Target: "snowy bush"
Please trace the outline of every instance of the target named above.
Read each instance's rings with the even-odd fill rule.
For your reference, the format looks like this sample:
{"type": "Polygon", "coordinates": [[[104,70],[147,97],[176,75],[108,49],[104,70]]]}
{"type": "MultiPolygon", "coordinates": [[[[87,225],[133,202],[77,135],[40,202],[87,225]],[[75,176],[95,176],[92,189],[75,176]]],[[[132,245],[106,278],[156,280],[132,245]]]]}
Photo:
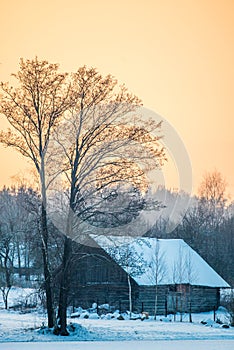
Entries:
{"type": "Polygon", "coordinates": [[[106,303],[106,304],[99,305],[98,308],[101,313],[106,313],[110,311],[110,305],[106,303]]]}
{"type": "Polygon", "coordinates": [[[89,315],[89,319],[99,319],[99,315],[96,313],[90,313],[89,315]]]}
{"type": "Polygon", "coordinates": [[[90,315],[89,312],[84,310],[80,315],[80,319],[86,319],[84,318],[88,319],[90,315]]]}
{"type": "MultiPolygon", "coordinates": [[[[111,313],[106,313],[108,314],[104,314],[100,317],[103,319],[110,320],[116,317],[115,316],[115,315],[111,313]]],[[[118,315],[119,317],[119,314],[118,315]]]]}
{"type": "Polygon", "coordinates": [[[234,289],[233,289],[228,292],[230,293],[225,293],[227,294],[223,296],[222,304],[225,306],[229,314],[230,318],[230,325],[234,327],[234,289]]]}

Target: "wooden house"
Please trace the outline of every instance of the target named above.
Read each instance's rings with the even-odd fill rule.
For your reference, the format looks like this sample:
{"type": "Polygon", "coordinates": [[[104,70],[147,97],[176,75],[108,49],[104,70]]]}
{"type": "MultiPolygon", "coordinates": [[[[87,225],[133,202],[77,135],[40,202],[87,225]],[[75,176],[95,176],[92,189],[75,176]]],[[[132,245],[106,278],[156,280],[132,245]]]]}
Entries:
{"type": "Polygon", "coordinates": [[[110,236],[98,236],[92,235],[86,245],[82,247],[81,257],[73,264],[72,281],[73,285],[70,297],[74,306],[90,307],[94,302],[99,304],[109,304],[112,309],[118,309],[122,311],[129,310],[129,282],[130,280],[133,311],[138,312],[146,311],[152,314],[155,309],[155,299],[157,306],[157,314],[174,313],[178,311],[185,312],[198,312],[212,310],[220,305],[220,288],[230,288],[227,282],[222,279],[196,252],[181,239],[165,239],[110,236]]]}

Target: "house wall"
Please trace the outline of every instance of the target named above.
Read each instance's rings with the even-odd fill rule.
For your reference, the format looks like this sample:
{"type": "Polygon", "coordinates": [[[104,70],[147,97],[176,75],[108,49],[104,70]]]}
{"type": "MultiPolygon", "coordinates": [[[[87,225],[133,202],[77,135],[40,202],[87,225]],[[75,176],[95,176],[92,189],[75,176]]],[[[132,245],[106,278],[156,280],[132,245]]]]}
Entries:
{"type": "MultiPolygon", "coordinates": [[[[191,286],[187,285],[177,286],[170,286],[174,287],[174,291],[171,291],[169,286],[163,285],[165,286],[158,286],[157,291],[157,314],[164,314],[178,312],[189,312],[191,309],[191,312],[203,312],[212,310],[218,308],[220,304],[220,293],[219,288],[215,288],[199,286],[191,286]]],[[[154,314],[155,306],[155,299],[156,291],[155,287],[147,286],[138,286],[138,292],[134,301],[133,309],[137,312],[145,311],[151,313],[149,314],[154,314]]]]}
{"type": "MultiPolygon", "coordinates": [[[[178,312],[189,312],[191,299],[191,312],[203,312],[212,310],[220,305],[219,300],[219,289],[217,288],[201,287],[197,286],[191,288],[191,296],[187,291],[186,293],[174,292],[169,291],[168,286],[158,286],[157,309],[157,314],[163,314],[178,312]]],[[[74,294],[73,299],[74,306],[81,306],[85,308],[91,307],[92,303],[104,304],[107,303],[110,305],[112,310],[118,309],[123,312],[124,311],[129,310],[128,289],[127,283],[101,283],[90,283],[84,286],[77,286],[77,293],[74,294]]],[[[152,315],[154,314],[155,306],[155,287],[142,286],[138,286],[132,282],[132,289],[133,311],[138,313],[144,311],[148,312],[152,315]]]]}
{"type": "MultiPolygon", "coordinates": [[[[129,310],[128,284],[126,272],[101,249],[96,247],[89,247],[88,254],[81,259],[77,261],[77,264],[73,263],[72,279],[71,283],[72,285],[69,297],[69,303],[76,307],[80,306],[84,308],[89,308],[94,302],[99,304],[99,305],[108,303],[113,309],[123,311],[129,310]]],[[[137,297],[137,283],[131,278],[133,302],[137,297]]]]}
{"type": "MultiPolygon", "coordinates": [[[[73,263],[72,280],[72,286],[69,298],[69,303],[75,306],[81,306],[85,308],[91,307],[92,303],[104,304],[107,303],[114,309],[120,309],[120,311],[129,310],[127,274],[107,253],[99,247],[85,247],[85,255],[78,259],[78,261],[73,263]]],[[[177,285],[165,286],[158,286],[158,291],[157,314],[164,314],[172,312],[189,312],[190,306],[192,312],[208,311],[218,307],[220,302],[219,288],[203,287],[199,286],[177,285]]],[[[132,290],[133,311],[137,312],[146,311],[153,315],[155,304],[155,286],[138,286],[135,281],[131,278],[132,290]]]]}
{"type": "Polygon", "coordinates": [[[128,289],[127,285],[107,284],[91,284],[79,287],[79,292],[73,296],[73,304],[75,307],[80,306],[84,308],[89,308],[95,301],[98,305],[105,304],[109,304],[112,311],[119,309],[121,313],[129,309],[128,294],[128,289]]]}
{"type": "MultiPolygon", "coordinates": [[[[145,311],[151,313],[149,314],[154,314],[155,306],[155,300],[156,290],[154,286],[139,286],[138,289],[138,297],[135,301],[134,307],[137,312],[145,311]]],[[[165,312],[166,299],[167,291],[167,286],[158,286],[157,291],[157,314],[164,314],[165,312]]]]}
{"type": "Polygon", "coordinates": [[[218,308],[220,305],[220,290],[219,288],[215,288],[199,286],[192,286],[192,296],[191,294],[192,302],[192,312],[203,312],[213,310],[214,308],[218,308]]]}

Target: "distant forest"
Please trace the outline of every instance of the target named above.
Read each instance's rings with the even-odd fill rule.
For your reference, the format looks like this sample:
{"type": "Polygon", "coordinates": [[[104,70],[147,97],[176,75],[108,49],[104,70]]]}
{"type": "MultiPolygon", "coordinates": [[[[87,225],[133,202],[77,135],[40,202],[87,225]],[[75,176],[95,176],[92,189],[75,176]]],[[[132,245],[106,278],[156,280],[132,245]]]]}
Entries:
{"type": "MultiPolygon", "coordinates": [[[[217,188],[215,194],[216,198],[208,193],[205,184],[206,178],[201,185],[199,196],[190,198],[190,204],[186,213],[181,212],[181,217],[177,216],[177,223],[173,222],[174,218],[170,215],[173,207],[181,208],[181,203],[188,199],[188,195],[184,193],[179,193],[159,188],[155,194],[156,198],[166,198],[154,224],[147,232],[142,231],[142,236],[162,238],[182,238],[210,264],[230,285],[234,286],[234,203],[228,203],[223,194],[218,193],[217,188]],[[174,229],[169,231],[170,225],[174,229]]],[[[0,192],[0,286],[2,290],[13,285],[23,286],[43,285],[43,269],[40,234],[40,209],[41,203],[39,194],[34,190],[25,186],[17,188],[3,188],[0,192]]],[[[49,219],[48,241],[51,260],[51,271],[56,271],[62,263],[63,248],[65,238],[49,219]]],[[[75,240],[72,245],[77,245],[75,240]]]]}

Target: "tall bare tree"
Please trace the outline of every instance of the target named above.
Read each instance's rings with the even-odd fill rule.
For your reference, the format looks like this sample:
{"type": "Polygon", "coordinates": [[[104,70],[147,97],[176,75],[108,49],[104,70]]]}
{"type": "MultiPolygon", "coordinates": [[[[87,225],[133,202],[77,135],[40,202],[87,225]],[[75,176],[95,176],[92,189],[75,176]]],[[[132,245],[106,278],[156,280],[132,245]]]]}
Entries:
{"type": "Polygon", "coordinates": [[[92,231],[91,227],[95,227],[95,230],[119,226],[131,220],[143,204],[138,195],[140,191],[146,191],[147,186],[146,179],[146,172],[159,167],[165,158],[164,149],[158,144],[161,123],[155,123],[152,119],[144,120],[137,114],[137,110],[141,104],[139,99],[127,91],[125,87],[118,87],[115,79],[109,75],[104,77],[93,68],[81,67],[73,76],[73,83],[79,97],[75,106],[55,133],[48,160],[52,164],[48,178],[53,193],[54,188],[58,187],[60,192],[62,187],[67,195],[66,199],[68,206],[66,220],[64,220],[64,213],[59,214],[66,234],[61,279],[59,310],[59,316],[61,324],[61,334],[67,334],[66,327],[66,314],[68,285],[67,272],[71,259],[71,238],[81,243],[84,232],[92,231]],[[131,196],[130,203],[126,207],[126,198],[124,194],[128,192],[131,196]],[[60,182],[56,175],[61,172],[60,182]]]}
{"type": "Polygon", "coordinates": [[[55,320],[53,306],[53,299],[51,287],[51,273],[49,264],[48,249],[48,239],[47,218],[46,207],[47,209],[45,170],[45,158],[52,130],[59,122],[62,115],[70,108],[74,105],[75,94],[72,94],[71,84],[68,81],[66,73],[58,73],[58,64],[51,64],[44,60],[39,61],[37,57],[32,60],[20,60],[20,68],[17,74],[13,74],[17,81],[18,87],[13,87],[6,83],[1,83],[0,112],[8,121],[11,127],[6,132],[0,131],[0,142],[8,147],[12,147],[19,151],[22,155],[31,160],[37,171],[40,183],[42,204],[41,211],[41,243],[44,266],[45,287],[47,300],[48,326],[53,328],[55,320]]]}
{"type": "Polygon", "coordinates": [[[216,170],[212,171],[214,172],[207,173],[204,175],[198,191],[200,197],[205,199],[211,203],[211,205],[218,207],[219,206],[223,206],[226,202],[227,201],[226,194],[227,183],[220,172],[216,170]]]}
{"type": "Polygon", "coordinates": [[[227,183],[220,172],[216,170],[212,172],[205,174],[198,190],[198,193],[200,198],[200,202],[206,210],[208,217],[209,225],[213,231],[217,227],[222,221],[224,217],[224,210],[227,203],[227,196],[226,192],[227,188],[227,183]]]}

